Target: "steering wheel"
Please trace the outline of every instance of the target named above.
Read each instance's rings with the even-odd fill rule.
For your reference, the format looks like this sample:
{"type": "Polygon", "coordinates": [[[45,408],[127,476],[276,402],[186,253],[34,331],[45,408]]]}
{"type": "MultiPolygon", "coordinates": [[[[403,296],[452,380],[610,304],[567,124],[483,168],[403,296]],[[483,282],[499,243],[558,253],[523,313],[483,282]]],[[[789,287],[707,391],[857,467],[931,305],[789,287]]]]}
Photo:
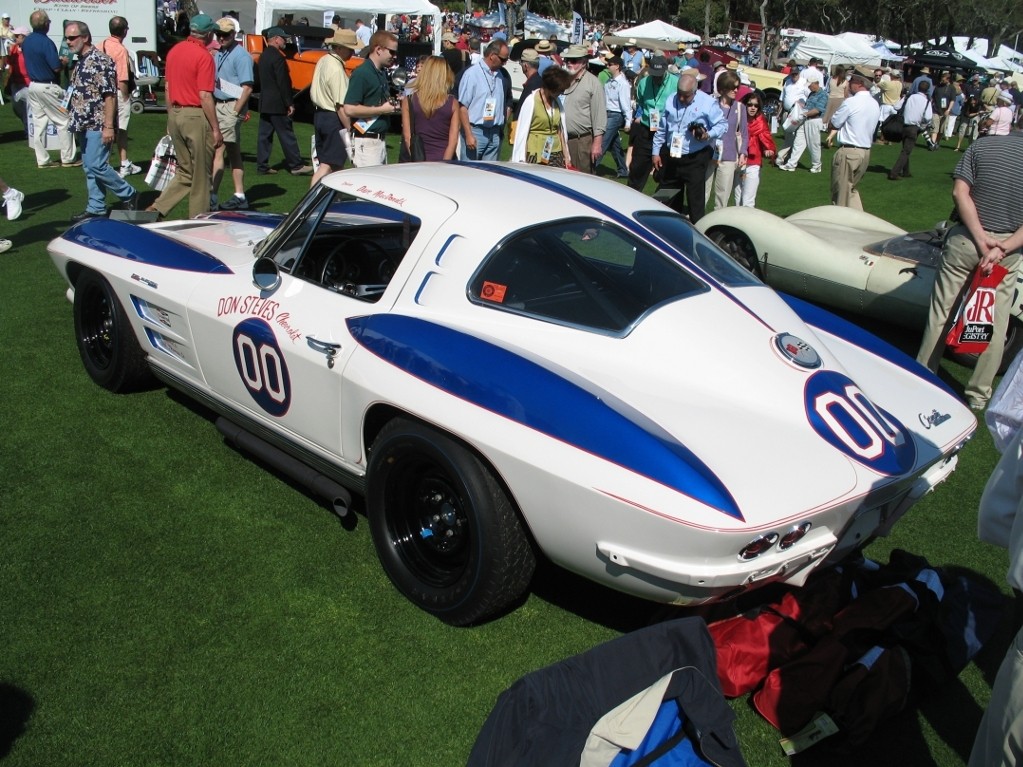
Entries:
{"type": "Polygon", "coordinates": [[[383,247],[373,241],[348,237],[344,237],[337,242],[325,259],[319,282],[324,286],[340,288],[342,292],[360,297],[372,292],[381,293],[396,271],[398,264],[383,247]]]}

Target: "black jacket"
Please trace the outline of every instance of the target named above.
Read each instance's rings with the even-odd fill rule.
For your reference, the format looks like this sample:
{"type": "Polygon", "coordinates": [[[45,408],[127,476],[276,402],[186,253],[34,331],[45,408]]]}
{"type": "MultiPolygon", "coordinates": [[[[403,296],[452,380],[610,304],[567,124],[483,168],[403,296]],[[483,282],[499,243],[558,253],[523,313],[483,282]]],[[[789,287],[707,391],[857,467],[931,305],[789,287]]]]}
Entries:
{"type": "Polygon", "coordinates": [[[662,700],[676,700],[690,721],[686,732],[713,764],[729,767],[745,766],[732,726],[734,714],[724,699],[717,677],[714,645],[702,618],[682,618],[636,631],[546,668],[527,674],[502,693],[480,732],[468,760],[469,767],[530,767],[577,766],[591,729],[608,712],[656,683],[671,672],[678,670],[662,700]]]}
{"type": "Polygon", "coordinates": [[[259,112],[267,114],[286,114],[288,110],[294,104],[291,80],[285,56],[276,48],[268,45],[261,54],[258,63],[258,72],[260,88],[259,112]]]}

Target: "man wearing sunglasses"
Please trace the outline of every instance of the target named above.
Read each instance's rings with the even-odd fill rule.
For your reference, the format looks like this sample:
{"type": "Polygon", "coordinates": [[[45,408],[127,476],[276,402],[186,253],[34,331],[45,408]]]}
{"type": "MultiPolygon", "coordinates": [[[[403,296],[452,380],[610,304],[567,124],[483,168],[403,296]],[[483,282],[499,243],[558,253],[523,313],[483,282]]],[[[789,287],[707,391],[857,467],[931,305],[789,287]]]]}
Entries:
{"type": "Polygon", "coordinates": [[[460,115],[465,145],[462,160],[498,160],[509,103],[505,96],[505,80],[500,71],[509,58],[509,45],[501,40],[490,43],[484,50],[482,60],[464,71],[458,89],[458,99],[460,106],[460,115]]]}
{"type": "Polygon", "coordinates": [[[81,147],[88,193],[88,202],[85,211],[72,217],[73,223],[107,215],[106,196],[109,191],[119,197],[125,210],[136,210],[138,193],[109,164],[110,149],[116,137],[117,109],[115,99],[117,88],[116,68],[112,59],[93,46],[90,30],[84,22],[70,21],[65,28],[65,36],[70,48],[79,59],[71,77],[70,96],[68,108],[70,130],[74,131],[81,147]]]}
{"type": "Polygon", "coordinates": [[[213,94],[218,122],[225,142],[215,152],[212,169],[212,196],[217,199],[226,164],[230,166],[234,194],[219,203],[219,210],[246,210],[249,206],[244,189],[244,168],[239,139],[254,81],[254,70],[251,55],[236,41],[239,30],[236,19],[225,17],[217,21],[216,36],[221,48],[214,53],[216,72],[216,82],[213,94]]]}
{"type": "Polygon", "coordinates": [[[344,112],[352,123],[352,163],[356,168],[387,164],[386,134],[389,128],[389,117],[400,111],[400,105],[389,100],[389,85],[385,69],[397,63],[398,43],[397,36],[390,32],[380,30],[370,37],[366,61],[353,71],[344,100],[344,112]]]}

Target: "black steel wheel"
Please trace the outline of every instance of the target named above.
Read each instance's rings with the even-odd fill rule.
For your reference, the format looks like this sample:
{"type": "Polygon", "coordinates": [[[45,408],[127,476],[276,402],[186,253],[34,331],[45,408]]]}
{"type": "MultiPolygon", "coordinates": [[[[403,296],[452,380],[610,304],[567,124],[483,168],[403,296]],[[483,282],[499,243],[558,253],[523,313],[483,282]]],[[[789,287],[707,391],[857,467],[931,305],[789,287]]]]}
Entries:
{"type": "Polygon", "coordinates": [[[86,371],[95,383],[111,391],[124,392],[136,390],[151,380],[151,375],[142,350],[120,303],[107,280],[94,271],[84,271],[76,282],[73,309],[76,342],[86,371]]]}
{"type": "Polygon", "coordinates": [[[397,419],[385,426],[372,444],[368,470],[368,515],[372,537],[384,570],[397,588],[413,603],[451,625],[469,625],[499,614],[526,593],[535,565],[534,555],[513,505],[491,471],[468,448],[439,431],[412,421],[397,419]]]}
{"type": "MultiPolygon", "coordinates": [[[[1005,344],[1001,362],[997,371],[998,375],[1004,374],[1008,367],[1023,347],[1023,321],[1016,317],[1010,317],[1006,332],[1005,344]]],[[[947,356],[958,363],[971,368],[976,366],[980,354],[973,353],[969,354],[954,353],[948,350],[947,356]]]]}
{"type": "Polygon", "coordinates": [[[751,240],[744,232],[731,227],[719,226],[708,229],[707,236],[727,254],[741,266],[759,277],[762,276],[761,269],[756,250],[751,240]]]}

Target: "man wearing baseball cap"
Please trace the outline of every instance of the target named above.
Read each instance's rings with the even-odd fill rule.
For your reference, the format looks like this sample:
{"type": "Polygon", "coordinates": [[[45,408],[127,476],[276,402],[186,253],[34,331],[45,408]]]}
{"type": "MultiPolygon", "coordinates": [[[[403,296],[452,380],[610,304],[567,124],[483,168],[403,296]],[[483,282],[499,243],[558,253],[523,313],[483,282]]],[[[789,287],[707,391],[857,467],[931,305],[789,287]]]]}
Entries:
{"type": "Polygon", "coordinates": [[[238,22],[229,16],[218,20],[216,34],[221,49],[213,53],[218,77],[213,95],[219,125],[223,135],[224,144],[216,150],[213,163],[212,190],[214,197],[218,195],[225,168],[225,159],[230,165],[234,194],[218,204],[221,210],[246,210],[249,206],[244,189],[244,167],[240,147],[240,132],[247,110],[247,105],[254,83],[254,71],[252,59],[244,47],[238,44],[238,22]]]}
{"type": "Polygon", "coordinates": [[[651,172],[652,164],[651,148],[654,134],[657,130],[663,117],[665,105],[669,97],[674,97],[679,75],[667,72],[667,60],[662,56],[652,56],[648,65],[648,76],[641,79],[636,86],[635,105],[632,125],[629,132],[632,155],[629,171],[628,187],[643,191],[651,172]]]}
{"type": "Polygon", "coordinates": [[[314,119],[314,132],[316,151],[319,164],[311,180],[311,186],[316,184],[320,178],[333,171],[342,169],[351,152],[351,120],[345,112],[344,105],[349,79],[344,65],[353,55],[360,42],[353,30],[339,29],[324,43],[330,52],[318,61],[314,70],[310,93],[315,110],[314,119]]]}
{"type": "Polygon", "coordinates": [[[158,198],[147,210],[166,216],[180,200],[187,196],[189,218],[208,211],[210,204],[210,180],[215,149],[224,142],[217,118],[213,93],[215,86],[215,64],[207,49],[216,27],[211,17],[204,13],[191,17],[189,37],[171,48],[166,60],[165,75],[168,109],[168,132],[174,144],[177,166],[174,177],[158,198]]]}
{"type": "Polygon", "coordinates": [[[292,175],[312,175],[313,167],[304,163],[294,131],[292,117],[295,110],[291,77],[283,50],[286,44],[287,35],[281,27],[274,26],[263,32],[267,44],[257,64],[261,88],[259,110],[259,128],[257,140],[257,174],[276,174],[276,170],[269,166],[273,145],[273,138],[276,133],[284,154],[286,167],[292,175]]]}

